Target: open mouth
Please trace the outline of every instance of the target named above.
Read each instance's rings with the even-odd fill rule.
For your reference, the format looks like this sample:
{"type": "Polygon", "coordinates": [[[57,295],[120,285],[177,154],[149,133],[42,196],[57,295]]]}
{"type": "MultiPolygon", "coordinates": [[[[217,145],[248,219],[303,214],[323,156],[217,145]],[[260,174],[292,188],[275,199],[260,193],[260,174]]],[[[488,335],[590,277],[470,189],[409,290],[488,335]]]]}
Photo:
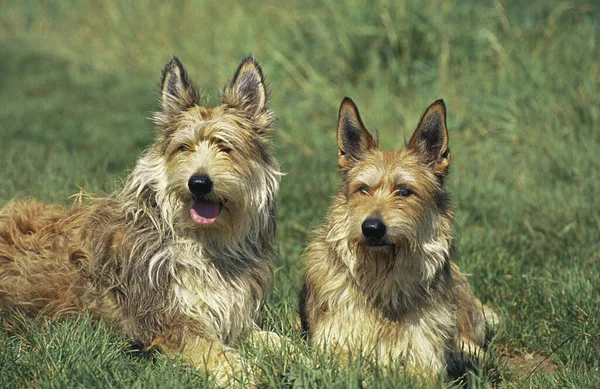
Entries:
{"type": "Polygon", "coordinates": [[[217,202],[204,199],[195,199],[193,204],[190,209],[190,215],[193,222],[197,224],[203,225],[207,225],[215,223],[220,213],[223,206],[223,202],[217,202]]]}

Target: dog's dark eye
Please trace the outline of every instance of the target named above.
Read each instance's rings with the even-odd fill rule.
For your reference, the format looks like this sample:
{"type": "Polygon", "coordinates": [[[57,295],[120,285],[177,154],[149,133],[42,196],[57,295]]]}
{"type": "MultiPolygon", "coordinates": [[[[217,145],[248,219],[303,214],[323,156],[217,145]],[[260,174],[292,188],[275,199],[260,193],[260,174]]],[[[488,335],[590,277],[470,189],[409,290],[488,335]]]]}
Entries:
{"type": "Polygon", "coordinates": [[[396,193],[397,195],[403,197],[407,197],[414,193],[409,189],[403,186],[398,186],[396,189],[396,193]]]}
{"type": "Polygon", "coordinates": [[[193,147],[188,144],[182,144],[178,146],[177,151],[180,152],[189,152],[193,151],[193,147]]]}
{"type": "Polygon", "coordinates": [[[231,153],[232,149],[231,148],[224,145],[220,145],[219,148],[220,151],[224,153],[228,153],[227,154],[231,153]]]}
{"type": "Polygon", "coordinates": [[[360,192],[362,194],[368,195],[370,192],[370,187],[366,185],[363,185],[358,188],[358,192],[360,192]]]}
{"type": "Polygon", "coordinates": [[[216,144],[217,149],[218,148],[220,152],[227,153],[227,154],[231,153],[232,149],[232,148],[227,145],[227,144],[223,142],[219,142],[217,143],[216,144]]]}

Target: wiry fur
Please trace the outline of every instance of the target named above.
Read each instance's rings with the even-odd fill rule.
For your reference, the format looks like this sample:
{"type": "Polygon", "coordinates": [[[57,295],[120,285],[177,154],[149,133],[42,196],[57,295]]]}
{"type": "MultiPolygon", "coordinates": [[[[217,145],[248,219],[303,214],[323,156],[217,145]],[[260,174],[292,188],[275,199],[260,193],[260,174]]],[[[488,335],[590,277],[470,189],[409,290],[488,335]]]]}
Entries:
{"type": "Polygon", "coordinates": [[[162,111],[154,115],[158,137],[125,181],[122,190],[107,198],[91,200],[91,205],[65,208],[33,202],[13,202],[0,211],[0,308],[7,311],[17,308],[33,316],[56,316],[87,311],[112,321],[136,341],[147,346],[153,345],[168,353],[182,353],[184,359],[209,371],[222,384],[240,372],[243,362],[232,348],[243,338],[252,334],[260,320],[260,309],[272,281],[272,269],[267,259],[275,229],[275,204],[280,178],[279,166],[270,151],[269,132],[273,130],[274,116],[266,107],[267,94],[260,66],[250,57],[242,62],[231,84],[220,95],[222,105],[212,108],[200,106],[201,95],[190,81],[181,63],[175,58],[164,68],[162,80],[162,111]],[[187,180],[194,174],[203,174],[211,177],[215,187],[206,198],[223,206],[215,223],[209,226],[195,225],[190,217],[190,208],[194,202],[187,180]]]}
{"type": "Polygon", "coordinates": [[[443,101],[436,102],[425,113],[406,150],[395,152],[383,152],[378,149],[378,139],[372,137],[364,126],[354,103],[347,97],[341,104],[338,128],[338,163],[344,175],[344,182],[328,213],[325,225],[318,229],[304,254],[306,272],[305,283],[300,299],[302,320],[313,345],[345,354],[349,351],[371,357],[384,367],[400,362],[408,371],[424,376],[437,376],[444,370],[448,358],[464,352],[475,352],[484,343],[484,323],[481,303],[473,294],[464,277],[450,260],[452,240],[453,210],[444,184],[450,162],[443,101]],[[384,237],[375,243],[368,240],[361,229],[363,221],[371,218],[381,220],[387,228],[384,237]]]}

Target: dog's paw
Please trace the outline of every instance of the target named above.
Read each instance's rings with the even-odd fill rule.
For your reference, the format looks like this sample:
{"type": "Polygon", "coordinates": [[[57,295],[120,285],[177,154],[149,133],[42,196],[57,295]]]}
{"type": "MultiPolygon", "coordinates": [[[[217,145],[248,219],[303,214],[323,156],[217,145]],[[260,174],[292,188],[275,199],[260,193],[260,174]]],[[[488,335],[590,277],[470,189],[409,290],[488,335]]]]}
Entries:
{"type": "Polygon", "coordinates": [[[297,362],[305,362],[303,353],[294,346],[292,340],[284,336],[279,335],[273,332],[269,331],[255,330],[250,336],[250,342],[253,346],[262,350],[265,350],[270,353],[284,355],[291,357],[291,360],[297,362]]]}
{"type": "Polygon", "coordinates": [[[485,304],[484,306],[483,304],[483,314],[485,322],[487,325],[493,328],[497,326],[498,325],[500,321],[499,317],[494,310],[494,309],[489,306],[489,305],[485,304]]]}
{"type": "Polygon", "coordinates": [[[241,355],[234,351],[225,350],[214,356],[215,360],[211,362],[212,368],[208,370],[211,374],[214,381],[219,387],[226,388],[234,386],[239,386],[245,388],[255,388],[257,387],[254,373],[246,360],[241,355]]]}
{"type": "Polygon", "coordinates": [[[255,330],[250,334],[249,339],[250,343],[255,347],[272,351],[277,351],[281,349],[283,344],[283,338],[277,334],[273,332],[269,331],[255,330]]]}

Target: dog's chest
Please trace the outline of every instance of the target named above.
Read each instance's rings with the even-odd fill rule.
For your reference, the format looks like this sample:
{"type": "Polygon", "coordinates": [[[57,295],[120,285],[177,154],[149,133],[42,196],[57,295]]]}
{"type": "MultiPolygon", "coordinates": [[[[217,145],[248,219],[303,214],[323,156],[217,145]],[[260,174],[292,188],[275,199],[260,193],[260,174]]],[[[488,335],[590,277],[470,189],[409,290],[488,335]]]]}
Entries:
{"type": "Polygon", "coordinates": [[[225,275],[214,266],[206,262],[202,267],[198,267],[192,270],[183,270],[179,272],[178,279],[172,287],[179,310],[185,315],[197,322],[205,334],[226,344],[233,344],[252,329],[257,318],[262,301],[262,286],[251,277],[242,274],[234,278],[225,275]]]}
{"type": "Polygon", "coordinates": [[[337,343],[343,346],[355,349],[364,349],[368,354],[377,355],[378,361],[402,361],[409,367],[423,369],[429,369],[433,372],[440,371],[444,365],[447,351],[454,327],[452,310],[444,306],[432,307],[407,314],[402,320],[396,322],[386,319],[358,299],[351,299],[340,305],[319,324],[317,331],[323,331],[316,337],[326,339],[327,343],[337,343]]]}

